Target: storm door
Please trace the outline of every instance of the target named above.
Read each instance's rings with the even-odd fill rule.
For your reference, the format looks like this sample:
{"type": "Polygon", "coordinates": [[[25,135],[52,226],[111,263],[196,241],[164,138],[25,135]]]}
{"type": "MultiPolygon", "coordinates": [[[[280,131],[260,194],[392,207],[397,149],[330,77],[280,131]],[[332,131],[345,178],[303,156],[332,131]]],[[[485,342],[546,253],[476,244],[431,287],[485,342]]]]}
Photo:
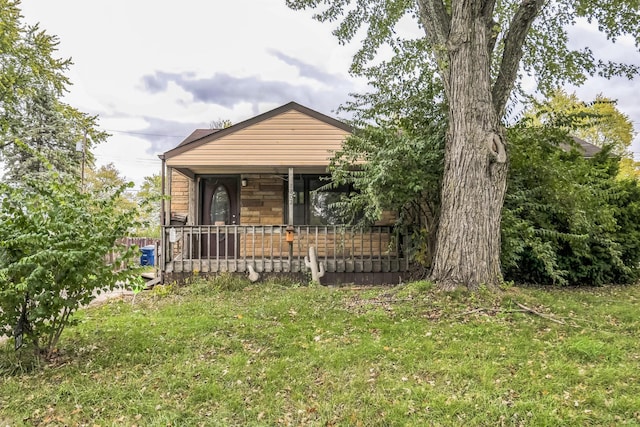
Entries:
{"type": "Polygon", "coordinates": [[[227,257],[226,258],[234,257],[237,244],[236,228],[232,226],[239,224],[238,205],[238,177],[213,177],[201,179],[201,208],[200,213],[201,225],[210,225],[209,232],[201,234],[201,258],[227,257]]]}

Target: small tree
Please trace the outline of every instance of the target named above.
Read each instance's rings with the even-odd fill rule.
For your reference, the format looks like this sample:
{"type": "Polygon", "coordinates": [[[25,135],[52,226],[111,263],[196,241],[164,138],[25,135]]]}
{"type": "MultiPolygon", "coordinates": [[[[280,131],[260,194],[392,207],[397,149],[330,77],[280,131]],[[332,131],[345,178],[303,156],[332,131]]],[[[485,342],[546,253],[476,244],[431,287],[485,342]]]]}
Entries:
{"type": "MultiPolygon", "coordinates": [[[[96,169],[88,169],[84,188],[93,194],[96,198],[103,199],[108,199],[113,197],[114,193],[124,186],[128,187],[128,182],[125,177],[121,176],[119,171],[113,163],[109,163],[96,169]]],[[[137,204],[133,195],[126,191],[119,194],[116,201],[117,208],[119,212],[131,211],[137,204]]]]}
{"type": "Polygon", "coordinates": [[[58,39],[35,26],[24,24],[19,9],[20,1],[0,0],[0,159],[3,163],[4,179],[18,183],[23,181],[25,176],[46,173],[47,163],[59,171],[72,173],[79,170],[83,155],[75,148],[82,143],[86,162],[92,163],[93,157],[89,149],[106,139],[108,134],[98,130],[97,117],[88,115],[60,101],[70,83],[65,74],[71,64],[71,60],[56,58],[58,39]]]}
{"type": "Polygon", "coordinates": [[[135,232],[142,237],[160,237],[160,204],[162,197],[161,182],[161,178],[160,174],[154,174],[150,176],[146,176],[137,194],[136,199],[141,207],[140,212],[140,219],[144,227],[139,229],[135,232]]]}
{"type": "Polygon", "coordinates": [[[617,108],[616,101],[599,93],[592,102],[587,103],[580,100],[575,93],[569,94],[560,89],[555,91],[544,101],[532,100],[525,113],[526,117],[530,118],[534,124],[553,123],[568,131],[573,135],[583,139],[599,147],[611,146],[614,154],[622,156],[628,155],[628,150],[635,133],[632,122],[629,117],[617,108]]]}
{"type": "Polygon", "coordinates": [[[333,185],[350,184],[356,191],[338,204],[346,222],[369,225],[379,220],[384,211],[395,211],[399,213],[396,224],[411,234],[417,252],[415,257],[423,267],[429,267],[432,261],[438,217],[440,210],[440,189],[443,170],[445,132],[446,128],[446,106],[435,100],[440,90],[429,82],[411,81],[395,81],[395,73],[386,73],[391,69],[380,67],[373,81],[386,82],[376,92],[356,96],[356,101],[346,105],[343,109],[353,114],[356,132],[344,141],[343,148],[334,155],[330,167],[333,185]],[[414,95],[420,85],[420,91],[430,90],[434,95],[433,99],[426,101],[414,95]],[[373,120],[377,125],[370,125],[373,120]]]}
{"type": "Polygon", "coordinates": [[[47,179],[29,179],[25,185],[19,186],[0,183],[0,323],[4,333],[14,335],[18,343],[22,338],[31,343],[37,355],[51,356],[65,327],[72,322],[71,315],[80,307],[89,303],[95,294],[112,289],[118,284],[139,280],[135,276],[136,268],[133,262],[137,247],[127,248],[117,243],[135,224],[136,211],[132,210],[121,210],[118,205],[118,199],[130,184],[120,186],[108,197],[101,197],[91,192],[82,192],[78,178],[49,170],[47,179]],[[106,255],[116,253],[114,265],[107,264],[106,255]]]}

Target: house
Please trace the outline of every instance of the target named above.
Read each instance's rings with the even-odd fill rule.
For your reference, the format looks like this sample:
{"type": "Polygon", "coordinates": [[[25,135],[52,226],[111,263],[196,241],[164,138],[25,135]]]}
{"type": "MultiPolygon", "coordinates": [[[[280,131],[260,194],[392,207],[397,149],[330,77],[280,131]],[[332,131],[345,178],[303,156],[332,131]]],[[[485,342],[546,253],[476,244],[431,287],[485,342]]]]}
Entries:
{"type": "Polygon", "coordinates": [[[560,144],[560,148],[568,152],[572,150],[572,149],[576,149],[583,157],[588,159],[592,158],[601,151],[601,148],[582,139],[574,136],[570,136],[574,144],[564,143],[560,144]]]}
{"type": "Polygon", "coordinates": [[[180,279],[190,274],[230,272],[267,274],[272,273],[306,273],[309,265],[304,262],[311,246],[316,251],[319,269],[325,270],[322,283],[398,283],[409,269],[407,236],[400,235],[393,226],[395,218],[393,213],[387,213],[381,221],[368,229],[358,229],[340,224],[331,205],[350,189],[318,190],[327,183],[329,162],[334,152],[340,149],[344,139],[353,132],[349,125],[296,103],[292,102],[224,129],[197,129],[177,146],[161,155],[163,188],[170,197],[162,205],[163,230],[160,266],[164,280],[180,279]]]}

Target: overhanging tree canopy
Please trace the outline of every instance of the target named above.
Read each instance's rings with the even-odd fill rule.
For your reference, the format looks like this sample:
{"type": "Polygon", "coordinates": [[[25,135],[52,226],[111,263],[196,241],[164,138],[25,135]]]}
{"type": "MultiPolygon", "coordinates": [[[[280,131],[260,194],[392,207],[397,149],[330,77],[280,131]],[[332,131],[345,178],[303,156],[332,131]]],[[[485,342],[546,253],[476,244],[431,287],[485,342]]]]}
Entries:
{"type": "Polygon", "coordinates": [[[59,171],[70,172],[79,171],[83,153],[75,149],[78,144],[83,145],[85,160],[91,162],[92,156],[89,149],[106,139],[107,134],[97,129],[97,117],[86,114],[61,101],[62,96],[70,83],[65,74],[71,64],[69,59],[56,58],[58,39],[42,30],[36,25],[25,25],[19,10],[20,2],[16,0],[0,0],[0,160],[4,161],[5,180],[25,183],[25,176],[33,174],[46,174],[47,162],[59,171]]]}
{"type": "MultiPolygon", "coordinates": [[[[640,44],[640,17],[637,0],[601,1],[485,0],[286,0],[293,9],[319,8],[316,19],[329,22],[340,20],[334,33],[343,44],[352,41],[365,30],[362,46],[355,56],[351,72],[366,75],[367,67],[382,45],[389,45],[397,56],[421,57],[422,71],[441,81],[448,106],[449,126],[445,150],[445,163],[442,189],[440,222],[431,277],[444,289],[466,286],[473,290],[481,285],[497,286],[502,278],[500,267],[500,220],[506,185],[507,157],[507,140],[501,124],[511,95],[524,74],[534,76],[542,92],[567,83],[581,84],[589,76],[597,75],[608,77],[615,75],[633,76],[638,73],[638,66],[597,59],[589,47],[573,48],[568,45],[568,29],[579,18],[597,22],[601,31],[612,41],[629,33],[640,44]],[[405,17],[413,18],[424,32],[424,37],[407,41],[394,30],[405,17]]],[[[415,69],[404,70],[400,67],[397,72],[411,74],[415,69]]]]}
{"type": "Polygon", "coordinates": [[[541,101],[533,99],[525,112],[525,116],[531,118],[534,124],[549,123],[558,123],[564,121],[562,127],[570,131],[572,135],[583,139],[599,147],[611,146],[613,153],[620,156],[629,156],[628,150],[634,135],[634,129],[633,124],[629,117],[618,109],[615,100],[601,94],[597,95],[593,101],[587,103],[579,99],[575,93],[570,94],[560,89],[552,92],[549,98],[541,101]]]}

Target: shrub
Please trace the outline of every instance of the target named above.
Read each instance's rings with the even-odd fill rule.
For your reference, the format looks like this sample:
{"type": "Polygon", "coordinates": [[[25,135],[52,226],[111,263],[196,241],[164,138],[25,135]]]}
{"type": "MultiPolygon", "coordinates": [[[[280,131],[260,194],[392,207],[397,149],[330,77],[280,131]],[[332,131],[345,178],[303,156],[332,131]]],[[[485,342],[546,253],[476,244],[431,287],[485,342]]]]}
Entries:
{"type": "Polygon", "coordinates": [[[589,160],[576,151],[567,152],[559,147],[567,140],[566,133],[554,128],[519,126],[510,130],[511,155],[508,188],[503,213],[502,232],[503,236],[502,263],[506,279],[521,282],[568,285],[600,285],[608,283],[629,283],[638,279],[640,270],[640,189],[636,181],[616,179],[619,159],[610,155],[607,149],[589,160]]]}
{"type": "Polygon", "coordinates": [[[117,199],[127,187],[114,188],[100,196],[82,191],[77,178],[49,171],[44,179],[26,179],[24,186],[12,186],[0,182],[0,325],[6,333],[15,336],[17,348],[22,338],[32,344],[37,355],[51,356],[64,328],[72,321],[70,316],[80,307],[90,302],[95,294],[114,288],[117,284],[138,280],[133,262],[137,253],[137,247],[126,248],[116,242],[134,226],[135,211],[122,211],[117,208],[117,199]],[[107,264],[106,255],[115,252],[114,265],[107,264]]]}

